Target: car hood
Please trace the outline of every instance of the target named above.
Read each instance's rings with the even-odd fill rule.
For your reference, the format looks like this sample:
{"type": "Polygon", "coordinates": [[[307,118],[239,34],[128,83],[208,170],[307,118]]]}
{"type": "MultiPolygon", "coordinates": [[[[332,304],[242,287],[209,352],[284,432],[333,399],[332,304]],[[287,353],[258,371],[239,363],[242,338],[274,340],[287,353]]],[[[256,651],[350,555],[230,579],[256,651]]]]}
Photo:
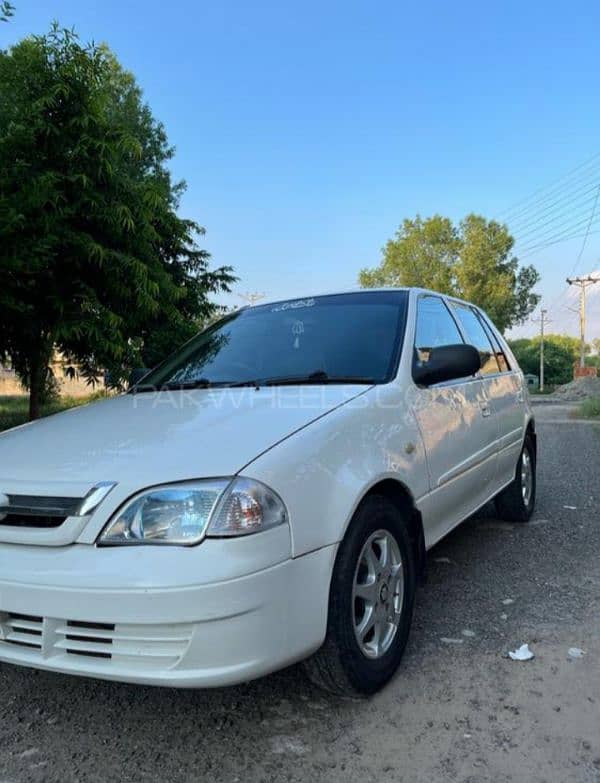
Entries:
{"type": "Polygon", "coordinates": [[[228,389],[128,394],[72,409],[0,434],[0,493],[79,496],[98,482],[111,481],[136,489],[157,484],[196,478],[233,475],[273,445],[365,391],[367,387],[349,385],[228,389]]]}

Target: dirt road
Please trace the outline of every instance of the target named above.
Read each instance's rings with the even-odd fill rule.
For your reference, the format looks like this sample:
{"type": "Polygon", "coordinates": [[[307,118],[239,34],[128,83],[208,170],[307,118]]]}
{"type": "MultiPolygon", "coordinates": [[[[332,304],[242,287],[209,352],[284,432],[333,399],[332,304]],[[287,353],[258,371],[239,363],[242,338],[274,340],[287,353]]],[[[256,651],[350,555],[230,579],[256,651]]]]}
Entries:
{"type": "Polygon", "coordinates": [[[308,684],[298,667],[242,687],[210,692],[178,692],[83,680],[0,665],[0,781],[170,781],[225,781],[243,783],[263,781],[360,781],[364,783],[391,781],[480,781],[581,782],[598,783],[600,776],[600,425],[572,421],[565,406],[538,405],[539,426],[539,499],[534,521],[525,526],[495,521],[492,507],[461,527],[430,553],[429,582],[418,591],[416,621],[401,671],[384,691],[368,702],[349,702],[328,697],[308,684]],[[505,653],[528,641],[536,659],[525,663],[510,661],[505,653]],[[575,646],[587,652],[581,659],[570,659],[566,651],[575,646]]]}

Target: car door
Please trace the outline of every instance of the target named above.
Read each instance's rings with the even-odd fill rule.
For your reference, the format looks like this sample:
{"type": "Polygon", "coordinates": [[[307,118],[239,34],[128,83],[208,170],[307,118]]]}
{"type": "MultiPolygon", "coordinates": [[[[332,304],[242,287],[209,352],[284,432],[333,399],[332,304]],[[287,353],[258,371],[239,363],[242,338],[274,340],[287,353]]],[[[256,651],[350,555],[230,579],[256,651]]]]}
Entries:
{"type": "Polygon", "coordinates": [[[480,351],[482,364],[481,374],[486,394],[489,399],[492,411],[498,422],[497,467],[494,482],[498,491],[514,478],[515,468],[521,448],[523,436],[524,420],[522,413],[523,407],[523,391],[520,376],[516,373],[510,371],[504,352],[499,349],[498,339],[493,340],[490,326],[486,324],[475,307],[453,301],[452,306],[465,335],[465,339],[475,345],[480,351]]]}
{"type": "Polygon", "coordinates": [[[489,391],[490,401],[498,418],[500,432],[497,463],[498,485],[503,486],[511,482],[514,478],[516,465],[522,448],[526,425],[526,407],[523,375],[516,364],[512,365],[508,355],[509,351],[503,347],[503,340],[487,316],[476,308],[473,308],[491,340],[499,366],[499,374],[489,376],[491,383],[489,391]]]}
{"type": "MultiPolygon", "coordinates": [[[[482,378],[478,376],[458,379],[424,388],[416,387],[413,410],[417,420],[426,451],[430,491],[421,503],[427,546],[431,546],[453,527],[486,502],[493,494],[496,465],[498,426],[486,394],[482,378]]],[[[413,350],[415,362],[427,362],[431,348],[443,345],[451,345],[465,342],[457,324],[444,299],[438,295],[420,294],[417,300],[413,350]]]]}

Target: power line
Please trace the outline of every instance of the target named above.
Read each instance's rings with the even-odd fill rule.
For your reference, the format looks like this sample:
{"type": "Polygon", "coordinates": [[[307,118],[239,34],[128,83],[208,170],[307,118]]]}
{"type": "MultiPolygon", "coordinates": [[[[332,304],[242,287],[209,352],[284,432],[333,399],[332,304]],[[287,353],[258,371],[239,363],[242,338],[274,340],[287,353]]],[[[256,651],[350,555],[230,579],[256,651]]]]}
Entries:
{"type": "Polygon", "coordinates": [[[553,192],[558,183],[564,183],[564,180],[568,180],[572,175],[584,168],[588,167],[592,162],[600,158],[600,151],[585,161],[557,179],[545,186],[539,188],[529,195],[516,202],[511,206],[499,213],[499,217],[515,212],[515,210],[519,211],[519,207],[535,199],[538,195],[547,191],[553,192]]]}
{"type": "MultiPolygon", "coordinates": [[[[557,244],[570,240],[582,238],[585,234],[580,231],[575,233],[563,235],[551,241],[543,242],[533,247],[519,253],[519,258],[522,260],[538,253],[542,250],[557,244]]],[[[596,235],[600,233],[600,229],[589,232],[588,236],[596,235]]],[[[593,222],[595,226],[598,222],[597,220],[593,222]]]]}
{"type": "MultiPolygon", "coordinates": [[[[552,229],[550,235],[546,232],[532,240],[520,251],[520,255],[524,255],[535,249],[549,246],[558,242],[585,236],[586,230],[582,227],[588,222],[589,218],[582,218],[576,223],[558,230],[558,226],[552,229]]],[[[596,225],[600,219],[600,216],[592,221],[590,225],[596,225]]]]}
{"type": "Polygon", "coordinates": [[[600,195],[600,186],[599,184],[596,194],[589,222],[583,240],[582,246],[580,250],[572,270],[571,274],[574,274],[584,252],[589,234],[590,229],[595,215],[598,202],[598,199],[600,195]]]}
{"type": "Polygon", "coordinates": [[[560,189],[557,189],[547,194],[544,198],[532,203],[525,209],[521,211],[503,218],[504,222],[510,222],[512,226],[518,223],[526,222],[541,211],[581,193],[598,183],[600,176],[600,161],[598,166],[589,172],[584,179],[572,183],[560,189]]]}
{"type": "Polygon", "coordinates": [[[585,213],[581,213],[575,216],[570,217],[565,220],[553,225],[547,227],[542,231],[521,241],[517,240],[518,246],[524,250],[564,233],[581,232],[585,233],[584,226],[588,225],[590,212],[586,209],[585,213]]]}
{"type": "Polygon", "coordinates": [[[569,197],[564,197],[552,203],[535,213],[523,222],[519,224],[519,222],[508,221],[512,231],[515,233],[520,233],[543,220],[550,218],[554,213],[564,211],[566,207],[573,210],[593,199],[593,195],[600,177],[600,172],[597,180],[592,185],[586,184],[584,193],[568,194],[569,197]]]}

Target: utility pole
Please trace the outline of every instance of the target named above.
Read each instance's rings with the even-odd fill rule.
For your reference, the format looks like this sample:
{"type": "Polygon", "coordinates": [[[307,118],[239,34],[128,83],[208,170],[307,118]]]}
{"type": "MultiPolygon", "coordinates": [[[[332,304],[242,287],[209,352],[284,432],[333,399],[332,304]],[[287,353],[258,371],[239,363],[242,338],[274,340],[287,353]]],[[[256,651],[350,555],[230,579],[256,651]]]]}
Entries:
{"type": "Polygon", "coordinates": [[[246,302],[251,305],[255,304],[259,301],[265,298],[266,294],[257,292],[247,292],[243,294],[238,294],[239,297],[246,302]]]}
{"type": "Polygon", "coordinates": [[[544,348],[545,326],[551,322],[547,317],[547,309],[541,309],[541,314],[539,319],[532,319],[535,323],[540,322],[540,328],[540,379],[539,388],[540,392],[544,392],[544,348]]]}
{"type": "Polygon", "coordinates": [[[566,282],[570,285],[577,285],[580,289],[580,304],[579,308],[580,328],[580,337],[581,341],[580,348],[580,367],[585,367],[585,339],[586,317],[586,289],[595,283],[600,282],[600,278],[589,275],[584,277],[567,278],[566,282]]]}

